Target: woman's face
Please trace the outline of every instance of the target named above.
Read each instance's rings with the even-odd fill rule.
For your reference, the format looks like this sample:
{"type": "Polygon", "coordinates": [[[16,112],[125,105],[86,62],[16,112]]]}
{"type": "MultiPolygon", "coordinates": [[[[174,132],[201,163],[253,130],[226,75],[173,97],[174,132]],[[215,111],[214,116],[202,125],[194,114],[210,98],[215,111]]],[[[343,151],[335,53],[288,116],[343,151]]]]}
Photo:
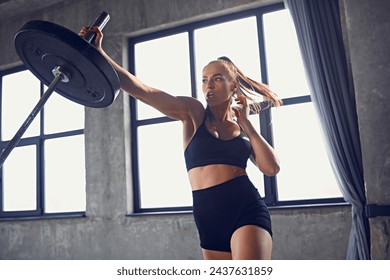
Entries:
{"type": "Polygon", "coordinates": [[[206,66],[203,70],[202,85],[202,90],[205,96],[206,101],[210,106],[222,104],[226,102],[230,102],[231,98],[236,86],[230,73],[222,62],[212,62],[206,66]]]}

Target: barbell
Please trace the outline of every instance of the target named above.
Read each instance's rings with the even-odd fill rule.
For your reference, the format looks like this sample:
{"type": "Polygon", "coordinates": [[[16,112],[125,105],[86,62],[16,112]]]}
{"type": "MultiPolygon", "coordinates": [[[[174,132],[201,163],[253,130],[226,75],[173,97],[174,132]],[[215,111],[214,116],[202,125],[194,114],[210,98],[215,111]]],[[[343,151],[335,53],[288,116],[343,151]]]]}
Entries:
{"type": "MultiPolygon", "coordinates": [[[[48,87],[47,89],[22,125],[1,153],[0,158],[0,168],[2,167],[7,157],[19,142],[22,136],[51,95],[55,91],[66,98],[82,105],[95,108],[104,108],[113,103],[120,90],[119,78],[115,70],[93,44],[96,34],[91,31],[82,37],[66,28],[54,23],[46,21],[35,20],[25,23],[15,36],[14,41],[17,53],[25,66],[42,82],[48,87]]],[[[97,26],[102,30],[111,17],[103,10],[92,22],[89,26],[91,28],[97,26]]]]}

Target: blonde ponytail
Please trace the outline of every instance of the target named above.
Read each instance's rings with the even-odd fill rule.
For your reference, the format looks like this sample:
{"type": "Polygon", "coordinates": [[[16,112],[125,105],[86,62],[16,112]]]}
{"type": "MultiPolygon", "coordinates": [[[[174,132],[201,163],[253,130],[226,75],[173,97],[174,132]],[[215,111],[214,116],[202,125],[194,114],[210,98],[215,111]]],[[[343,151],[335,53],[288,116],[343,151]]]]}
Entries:
{"type": "Polygon", "coordinates": [[[267,108],[273,105],[274,106],[278,107],[282,105],[282,101],[278,98],[277,94],[272,91],[269,86],[262,83],[254,80],[248,77],[228,58],[224,56],[225,57],[220,57],[216,60],[223,62],[231,71],[236,78],[239,85],[240,93],[244,95],[247,99],[252,101],[251,108],[252,113],[259,113],[263,109],[267,108]],[[259,98],[264,99],[263,102],[259,102],[259,98]],[[264,107],[264,102],[268,104],[264,107]]]}

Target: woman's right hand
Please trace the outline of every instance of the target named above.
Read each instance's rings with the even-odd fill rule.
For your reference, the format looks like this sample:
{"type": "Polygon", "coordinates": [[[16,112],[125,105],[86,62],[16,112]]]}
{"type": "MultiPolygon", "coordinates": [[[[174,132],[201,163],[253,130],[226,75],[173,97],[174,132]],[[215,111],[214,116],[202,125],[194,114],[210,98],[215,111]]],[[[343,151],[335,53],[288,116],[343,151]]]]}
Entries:
{"type": "Polygon", "coordinates": [[[97,35],[96,36],[94,40],[93,44],[97,49],[102,50],[102,46],[103,34],[100,29],[96,26],[91,28],[85,26],[80,30],[79,35],[79,36],[83,37],[89,32],[93,32],[97,35]]]}

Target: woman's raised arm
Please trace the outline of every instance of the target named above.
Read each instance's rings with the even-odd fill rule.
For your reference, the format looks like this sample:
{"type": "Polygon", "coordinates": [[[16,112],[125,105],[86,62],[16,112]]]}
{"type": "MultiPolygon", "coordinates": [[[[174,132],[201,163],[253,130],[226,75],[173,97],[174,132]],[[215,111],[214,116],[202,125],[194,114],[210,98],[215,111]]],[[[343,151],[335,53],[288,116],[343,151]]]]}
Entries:
{"type": "MultiPolygon", "coordinates": [[[[176,97],[155,88],[148,86],[131,73],[115,62],[102,48],[103,33],[96,27],[95,27],[90,30],[96,33],[95,46],[114,68],[116,70],[119,77],[121,88],[133,97],[153,107],[165,115],[171,118],[183,121],[188,119],[192,114],[192,110],[201,106],[200,102],[193,98],[187,97],[176,97]]],[[[84,36],[88,30],[87,28],[83,28],[80,32],[80,36],[84,36]]]]}

